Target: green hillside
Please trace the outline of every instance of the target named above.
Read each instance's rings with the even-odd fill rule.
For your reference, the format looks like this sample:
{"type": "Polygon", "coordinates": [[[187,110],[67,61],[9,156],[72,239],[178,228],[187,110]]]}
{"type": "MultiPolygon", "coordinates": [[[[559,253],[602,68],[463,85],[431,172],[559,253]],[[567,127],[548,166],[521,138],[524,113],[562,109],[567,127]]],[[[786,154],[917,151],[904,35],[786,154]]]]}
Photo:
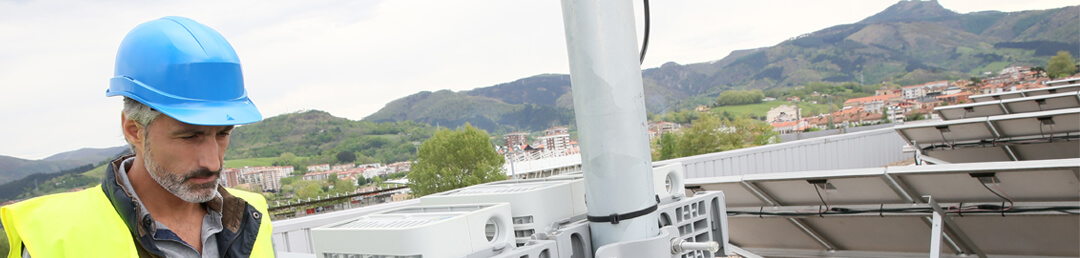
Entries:
{"type": "Polygon", "coordinates": [[[37,174],[54,173],[65,170],[92,163],[74,160],[28,160],[5,156],[0,156],[0,184],[6,183],[32,175],[37,174]]]}
{"type": "Polygon", "coordinates": [[[367,160],[376,162],[389,163],[414,159],[415,155],[413,142],[419,142],[430,137],[436,126],[411,121],[378,123],[365,121],[354,121],[343,118],[335,117],[324,111],[312,110],[275,116],[253,124],[238,127],[233,130],[230,146],[226,153],[225,160],[277,157],[289,152],[298,157],[310,157],[327,162],[333,161],[339,152],[351,152],[356,154],[358,160],[367,160]]]}
{"type": "MultiPolygon", "coordinates": [[[[818,82],[840,83],[912,85],[930,81],[963,79],[982,76],[984,72],[995,72],[1012,65],[1045,66],[1051,56],[1062,50],[1069,50],[1080,59],[1080,6],[1006,13],[994,11],[960,14],[949,10],[936,1],[902,1],[857,23],[839,25],[795,37],[771,47],[734,51],[726,57],[712,62],[689,64],[669,63],[642,71],[647,110],[651,113],[661,114],[713,103],[722,91],[748,89],[787,89],[818,82]]],[[[422,92],[396,100],[363,120],[377,122],[410,120],[434,125],[455,126],[468,122],[492,132],[542,129],[552,125],[565,125],[572,122],[572,97],[568,75],[545,74],[463,92],[422,92]],[[535,104],[529,112],[518,112],[527,104],[535,104]]]]}

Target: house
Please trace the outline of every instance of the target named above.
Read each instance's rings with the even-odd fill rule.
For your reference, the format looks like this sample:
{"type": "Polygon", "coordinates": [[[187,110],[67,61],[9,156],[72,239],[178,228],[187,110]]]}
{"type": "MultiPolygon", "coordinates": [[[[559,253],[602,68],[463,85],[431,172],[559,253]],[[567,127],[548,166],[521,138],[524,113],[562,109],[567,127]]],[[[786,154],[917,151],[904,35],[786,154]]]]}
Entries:
{"type": "Polygon", "coordinates": [[[845,107],[858,107],[868,112],[877,113],[885,106],[889,103],[899,102],[900,96],[896,95],[879,95],[875,96],[872,96],[857,98],[848,99],[843,105],[845,107]]]}
{"type": "Polygon", "coordinates": [[[795,105],[780,105],[769,110],[766,115],[766,122],[773,123],[791,121],[798,120],[801,116],[801,110],[795,105]]]}
{"type": "Polygon", "coordinates": [[[965,103],[969,102],[969,97],[974,94],[968,92],[962,92],[958,93],[946,95],[935,97],[940,101],[942,101],[951,104],[956,104],[965,103]]]}
{"type": "Polygon", "coordinates": [[[662,121],[648,124],[648,129],[656,132],[657,137],[664,134],[664,133],[668,133],[677,131],[681,129],[681,125],[676,123],[662,121]]]}
{"type": "Polygon", "coordinates": [[[791,121],[788,121],[772,123],[773,131],[777,132],[781,134],[787,134],[802,131],[810,126],[806,120],[795,120],[791,121]]]}

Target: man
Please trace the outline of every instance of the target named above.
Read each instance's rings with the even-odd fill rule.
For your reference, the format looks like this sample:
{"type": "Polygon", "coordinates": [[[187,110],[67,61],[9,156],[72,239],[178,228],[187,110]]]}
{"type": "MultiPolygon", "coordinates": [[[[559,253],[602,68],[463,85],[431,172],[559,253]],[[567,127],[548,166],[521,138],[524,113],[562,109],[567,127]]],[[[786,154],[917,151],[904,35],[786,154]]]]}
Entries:
{"type": "Polygon", "coordinates": [[[81,191],[40,197],[4,207],[0,211],[0,215],[11,245],[10,257],[272,257],[271,231],[265,199],[260,194],[228,189],[218,185],[230,133],[234,125],[257,122],[263,117],[247,97],[237,56],[229,43],[213,29],[189,19],[178,17],[167,17],[139,25],[125,37],[117,54],[115,73],[106,96],[124,96],[124,107],[121,117],[121,129],[134,154],[116,159],[110,163],[101,185],[81,191]]]}

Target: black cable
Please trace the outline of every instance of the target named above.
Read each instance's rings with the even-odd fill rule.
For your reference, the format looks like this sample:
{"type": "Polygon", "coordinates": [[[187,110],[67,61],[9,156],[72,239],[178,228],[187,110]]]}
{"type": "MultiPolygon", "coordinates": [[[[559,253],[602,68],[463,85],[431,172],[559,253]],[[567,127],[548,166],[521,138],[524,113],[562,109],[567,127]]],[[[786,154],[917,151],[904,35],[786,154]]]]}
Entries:
{"type": "MultiPolygon", "coordinates": [[[[830,209],[829,204],[824,201],[824,199],[821,194],[817,184],[812,184],[818,196],[822,203],[825,207],[825,211],[831,210],[830,209]]],[[[824,184],[822,184],[822,187],[824,187],[824,184]]]]}
{"type": "Polygon", "coordinates": [[[1005,201],[1009,201],[1009,200],[991,189],[985,184],[987,183],[981,183],[982,186],[992,193],[1000,198],[1005,201]]]}
{"type": "Polygon", "coordinates": [[[644,34],[643,41],[640,53],[639,62],[643,63],[644,59],[647,49],[649,37],[650,29],[650,15],[649,4],[648,0],[643,0],[644,9],[644,34]]]}

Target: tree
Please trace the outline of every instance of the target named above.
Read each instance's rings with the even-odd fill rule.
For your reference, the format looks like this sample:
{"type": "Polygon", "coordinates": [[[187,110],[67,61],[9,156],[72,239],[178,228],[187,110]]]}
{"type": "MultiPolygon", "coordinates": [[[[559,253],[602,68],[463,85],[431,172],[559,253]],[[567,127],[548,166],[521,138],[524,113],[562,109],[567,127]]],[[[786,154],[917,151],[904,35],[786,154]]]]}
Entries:
{"type": "Polygon", "coordinates": [[[312,183],[313,184],[308,184],[303,187],[297,194],[301,198],[315,198],[323,195],[324,192],[318,184],[312,183]]]}
{"type": "Polygon", "coordinates": [[[675,153],[677,137],[672,133],[666,132],[662,134],[659,140],[659,155],[658,160],[662,160],[671,159],[675,157],[675,153]]]}
{"type": "Polygon", "coordinates": [[[1059,51],[1056,56],[1052,57],[1049,61],[1047,66],[1045,69],[1049,77],[1054,78],[1058,78],[1070,76],[1076,73],[1077,70],[1075,61],[1072,57],[1071,53],[1067,51],[1059,51]]]}
{"type": "Polygon", "coordinates": [[[659,148],[658,155],[660,160],[690,156],[762,145],[778,142],[779,138],[777,133],[773,131],[771,126],[760,121],[747,118],[740,118],[729,120],[706,114],[695,120],[691,126],[685,128],[677,134],[664,134],[658,142],[659,148]]]}
{"type": "Polygon", "coordinates": [[[350,163],[355,162],[357,157],[356,157],[355,153],[354,153],[350,151],[341,151],[336,154],[336,156],[337,160],[343,163],[350,163]]]}
{"type": "Polygon", "coordinates": [[[7,254],[9,251],[8,240],[6,234],[0,234],[0,254],[7,254]]]}
{"type": "Polygon", "coordinates": [[[417,197],[472,185],[501,180],[505,180],[506,176],[502,170],[502,166],[505,161],[494,149],[489,143],[489,134],[466,123],[464,127],[452,131],[448,129],[439,130],[429,139],[423,142],[419,147],[418,161],[407,175],[409,182],[408,186],[417,197]]]}
{"type": "Polygon", "coordinates": [[[357,179],[357,185],[361,186],[365,185],[369,183],[368,179],[362,176],[359,176],[357,179]]]}
{"type": "Polygon", "coordinates": [[[740,105],[761,103],[765,95],[761,90],[754,89],[756,90],[740,91],[730,90],[722,92],[718,97],[716,101],[718,106],[735,105],[740,105]]]}
{"type": "Polygon", "coordinates": [[[339,193],[348,193],[353,192],[356,188],[355,182],[351,180],[344,180],[336,178],[336,180],[331,183],[333,186],[333,191],[339,193]]]}

